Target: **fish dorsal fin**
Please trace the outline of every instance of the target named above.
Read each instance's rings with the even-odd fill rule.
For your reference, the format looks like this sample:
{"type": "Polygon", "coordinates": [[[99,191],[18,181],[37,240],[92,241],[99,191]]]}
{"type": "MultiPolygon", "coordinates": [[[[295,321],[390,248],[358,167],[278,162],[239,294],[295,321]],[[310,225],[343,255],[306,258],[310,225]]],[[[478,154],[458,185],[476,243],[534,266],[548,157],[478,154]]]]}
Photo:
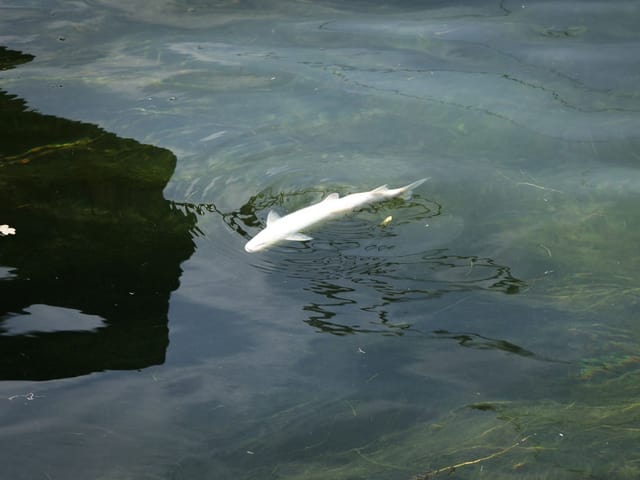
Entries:
{"type": "Polygon", "coordinates": [[[388,190],[388,188],[387,183],[376,188],[371,191],[372,193],[374,192],[378,192],[388,190]]]}
{"type": "Polygon", "coordinates": [[[271,210],[268,214],[266,224],[267,222],[267,226],[268,226],[273,223],[274,223],[281,218],[279,214],[273,210],[271,210]]]}
{"type": "Polygon", "coordinates": [[[339,194],[334,192],[330,194],[324,199],[321,201],[324,202],[331,201],[339,199],[339,194]]]}

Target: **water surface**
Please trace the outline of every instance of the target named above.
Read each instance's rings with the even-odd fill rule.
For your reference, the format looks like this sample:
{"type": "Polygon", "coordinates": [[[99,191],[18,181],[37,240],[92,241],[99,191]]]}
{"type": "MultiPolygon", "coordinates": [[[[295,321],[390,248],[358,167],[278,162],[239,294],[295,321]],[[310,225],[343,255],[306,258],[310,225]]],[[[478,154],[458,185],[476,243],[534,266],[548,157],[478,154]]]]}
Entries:
{"type": "Polygon", "coordinates": [[[637,478],[640,466],[637,448],[640,417],[638,327],[640,212],[639,7],[633,2],[326,2],[144,1],[132,6],[107,0],[0,3],[0,223],[16,227],[16,235],[0,237],[0,400],[3,467],[10,478],[190,478],[368,479],[453,478],[637,478]],[[398,187],[423,177],[431,177],[413,196],[368,207],[312,231],[312,242],[282,244],[261,254],[246,254],[243,244],[263,226],[270,209],[286,214],[335,192],[347,194],[387,184],[398,187]]]}

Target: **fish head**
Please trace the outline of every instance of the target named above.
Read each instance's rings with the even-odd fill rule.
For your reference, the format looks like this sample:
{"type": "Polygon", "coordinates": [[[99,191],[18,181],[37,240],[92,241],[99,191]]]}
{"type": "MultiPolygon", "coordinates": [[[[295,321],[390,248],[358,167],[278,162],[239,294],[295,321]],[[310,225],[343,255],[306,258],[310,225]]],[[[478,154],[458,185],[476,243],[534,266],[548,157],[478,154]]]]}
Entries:
{"type": "Polygon", "coordinates": [[[245,251],[251,253],[259,251],[265,248],[266,248],[267,244],[263,242],[257,242],[255,237],[245,244],[245,251]]]}
{"type": "Polygon", "coordinates": [[[245,244],[245,251],[251,253],[260,251],[265,249],[272,245],[278,240],[272,237],[271,233],[269,229],[265,229],[260,232],[245,244]]]}

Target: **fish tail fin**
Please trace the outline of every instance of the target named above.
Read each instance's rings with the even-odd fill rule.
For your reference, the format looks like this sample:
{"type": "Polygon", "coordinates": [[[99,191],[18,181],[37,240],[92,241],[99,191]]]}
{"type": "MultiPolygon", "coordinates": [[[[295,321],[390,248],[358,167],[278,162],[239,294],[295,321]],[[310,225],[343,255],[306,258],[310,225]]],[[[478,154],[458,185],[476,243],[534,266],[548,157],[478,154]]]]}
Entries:
{"type": "Polygon", "coordinates": [[[414,189],[426,182],[430,178],[423,178],[410,184],[400,188],[388,191],[393,192],[393,196],[399,196],[406,200],[410,198],[414,189]]]}

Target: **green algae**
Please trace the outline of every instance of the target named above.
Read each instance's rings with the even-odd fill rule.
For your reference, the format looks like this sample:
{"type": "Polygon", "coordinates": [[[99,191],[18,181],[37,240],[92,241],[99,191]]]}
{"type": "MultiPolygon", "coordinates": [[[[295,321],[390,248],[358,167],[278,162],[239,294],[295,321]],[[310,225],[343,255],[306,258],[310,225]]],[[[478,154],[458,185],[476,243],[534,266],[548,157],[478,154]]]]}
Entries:
{"type": "Polygon", "coordinates": [[[538,283],[534,291],[557,305],[576,311],[611,314],[615,312],[627,311],[637,306],[640,300],[640,256],[636,247],[640,242],[640,214],[637,208],[637,195],[605,201],[563,202],[562,207],[557,209],[540,228],[529,235],[528,242],[531,253],[546,263],[553,272],[553,281],[538,283]]]}

